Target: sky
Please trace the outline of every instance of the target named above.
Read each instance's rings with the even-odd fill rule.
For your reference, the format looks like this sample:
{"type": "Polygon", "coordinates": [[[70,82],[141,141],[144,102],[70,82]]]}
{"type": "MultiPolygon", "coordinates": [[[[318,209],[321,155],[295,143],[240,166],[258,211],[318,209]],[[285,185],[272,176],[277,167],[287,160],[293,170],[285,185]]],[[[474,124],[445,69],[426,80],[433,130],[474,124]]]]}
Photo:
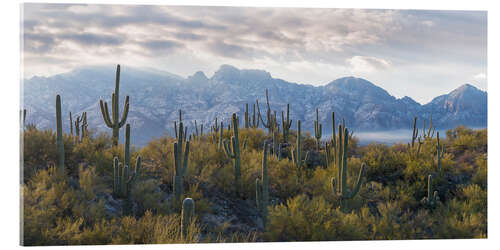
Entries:
{"type": "Polygon", "coordinates": [[[348,76],[362,77],[383,88],[398,98],[408,96],[423,104],[466,83],[487,91],[487,12],[481,11],[341,9],[327,8],[274,8],[137,5],[104,5],[52,4],[31,3],[23,5],[21,26],[23,74],[26,79],[35,76],[48,76],[69,71],[80,66],[121,64],[126,66],[151,68],[176,74],[185,77],[201,70],[209,77],[223,64],[229,64],[241,69],[261,69],[270,72],[273,77],[288,81],[318,86],[325,85],[338,78],[348,76]]]}

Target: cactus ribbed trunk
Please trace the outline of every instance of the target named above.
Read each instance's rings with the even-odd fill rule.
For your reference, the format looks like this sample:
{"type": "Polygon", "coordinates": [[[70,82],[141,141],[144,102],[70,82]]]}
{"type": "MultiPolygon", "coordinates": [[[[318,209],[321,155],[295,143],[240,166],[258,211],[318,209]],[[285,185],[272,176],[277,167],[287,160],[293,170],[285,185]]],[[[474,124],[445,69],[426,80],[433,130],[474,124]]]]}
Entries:
{"type": "Polygon", "coordinates": [[[259,178],[256,179],[256,199],[257,207],[261,215],[263,221],[263,225],[265,226],[267,222],[267,217],[268,213],[267,209],[269,198],[268,182],[267,167],[268,144],[264,142],[264,150],[262,163],[261,176],[262,180],[261,182],[259,178]]]}
{"type": "Polygon", "coordinates": [[[240,189],[241,166],[240,150],[238,126],[238,119],[235,113],[233,113],[232,118],[232,125],[233,135],[231,138],[231,142],[229,143],[225,140],[223,141],[224,149],[225,153],[228,157],[233,159],[234,179],[234,185],[236,194],[239,195],[240,189]]]}
{"type": "Polygon", "coordinates": [[[56,119],[57,147],[57,155],[58,159],[57,164],[57,171],[61,176],[64,175],[65,169],[64,163],[65,159],[64,152],[63,133],[62,128],[62,121],[61,104],[61,100],[60,95],[56,95],[56,119]]]}

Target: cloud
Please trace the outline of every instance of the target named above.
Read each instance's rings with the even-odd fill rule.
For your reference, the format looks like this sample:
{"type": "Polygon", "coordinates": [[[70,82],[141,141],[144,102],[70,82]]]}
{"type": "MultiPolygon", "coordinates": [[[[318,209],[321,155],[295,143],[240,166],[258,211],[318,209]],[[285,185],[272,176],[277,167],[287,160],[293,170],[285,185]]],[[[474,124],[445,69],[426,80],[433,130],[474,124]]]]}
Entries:
{"type": "Polygon", "coordinates": [[[424,79],[429,85],[440,85],[444,91],[451,88],[442,82],[453,84],[461,79],[468,81],[479,72],[486,72],[487,64],[487,15],[485,11],[450,11],[305,8],[259,8],[235,7],[177,6],[50,4],[28,3],[23,5],[24,72],[29,76],[52,74],[71,69],[72,65],[111,63],[119,62],[133,66],[157,68],[179,74],[190,75],[201,69],[207,72],[214,71],[222,64],[230,64],[243,68],[254,68],[267,69],[285,80],[317,84],[323,84],[347,74],[384,80],[379,84],[387,84],[388,89],[394,89],[402,83],[413,84],[408,79],[424,79]]]}
{"type": "Polygon", "coordinates": [[[487,79],[487,75],[484,73],[480,73],[476,75],[475,74],[474,79],[480,80],[484,80],[487,79]]]}
{"type": "Polygon", "coordinates": [[[391,66],[391,62],[384,59],[374,57],[362,56],[355,56],[353,57],[346,60],[346,61],[354,72],[368,73],[390,69],[392,65],[391,66]]]}
{"type": "Polygon", "coordinates": [[[174,41],[168,40],[151,40],[139,43],[140,46],[147,49],[152,53],[159,53],[159,52],[163,53],[170,52],[174,50],[179,48],[183,48],[185,46],[182,44],[174,41]]]}

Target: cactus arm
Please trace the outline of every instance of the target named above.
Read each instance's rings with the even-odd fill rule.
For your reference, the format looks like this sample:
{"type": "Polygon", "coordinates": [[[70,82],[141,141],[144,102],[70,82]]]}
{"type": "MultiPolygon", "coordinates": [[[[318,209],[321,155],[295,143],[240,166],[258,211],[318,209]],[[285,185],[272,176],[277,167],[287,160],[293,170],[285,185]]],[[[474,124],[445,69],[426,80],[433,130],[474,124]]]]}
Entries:
{"type": "Polygon", "coordinates": [[[102,116],[105,123],[110,129],[111,127],[112,129],[113,125],[110,119],[109,115],[108,106],[107,108],[107,103],[101,100],[100,101],[100,107],[102,116]]]}
{"type": "Polygon", "coordinates": [[[349,199],[353,198],[358,192],[360,188],[362,183],[362,179],[365,173],[366,164],[364,162],[361,166],[361,167],[356,183],[354,188],[349,195],[349,199]]]}
{"type": "Polygon", "coordinates": [[[125,123],[127,119],[129,111],[129,96],[126,96],[126,100],[124,106],[122,114],[122,117],[118,125],[118,127],[122,127],[125,123]]]}
{"type": "Polygon", "coordinates": [[[229,148],[227,140],[224,139],[223,141],[223,145],[224,151],[227,156],[227,157],[232,158],[236,157],[232,154],[230,149],[229,148]]]}

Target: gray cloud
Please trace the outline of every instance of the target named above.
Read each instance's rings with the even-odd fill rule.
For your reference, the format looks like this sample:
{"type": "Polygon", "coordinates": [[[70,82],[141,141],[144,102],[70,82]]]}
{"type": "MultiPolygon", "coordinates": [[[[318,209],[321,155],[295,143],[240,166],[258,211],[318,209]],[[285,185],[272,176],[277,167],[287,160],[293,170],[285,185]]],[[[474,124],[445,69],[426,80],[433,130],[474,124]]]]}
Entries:
{"type": "Polygon", "coordinates": [[[434,86],[439,78],[441,89],[447,89],[461,78],[470,81],[481,80],[485,89],[487,80],[473,77],[486,71],[486,57],[487,23],[486,12],[461,11],[379,10],[347,9],[274,8],[119,5],[35,4],[24,4],[23,36],[24,42],[25,71],[29,75],[54,73],[69,69],[67,64],[58,63],[54,58],[91,64],[105,60],[138,62],[135,66],[156,67],[188,75],[200,69],[212,71],[222,64],[233,64],[241,68],[263,68],[276,72],[277,76],[288,80],[319,84],[324,84],[335,78],[351,74],[357,74],[375,81],[381,80],[397,94],[402,83],[412,84],[408,76],[415,76],[419,83],[434,86]],[[45,68],[54,69],[50,72],[40,71],[45,68]],[[44,62],[51,67],[42,67],[44,62]],[[456,76],[450,77],[452,71],[456,76]]]}

